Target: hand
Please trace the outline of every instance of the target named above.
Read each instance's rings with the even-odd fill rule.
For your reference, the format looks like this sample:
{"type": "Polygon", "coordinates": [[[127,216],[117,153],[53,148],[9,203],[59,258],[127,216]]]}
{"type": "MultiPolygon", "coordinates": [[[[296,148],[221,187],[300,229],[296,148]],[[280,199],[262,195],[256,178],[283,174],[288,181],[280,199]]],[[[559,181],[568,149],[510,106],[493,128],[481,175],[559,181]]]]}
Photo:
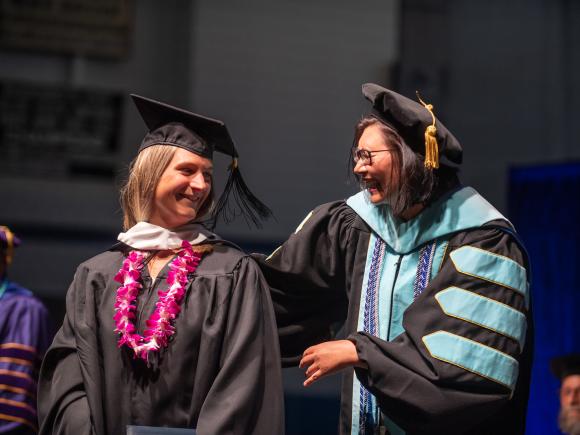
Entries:
{"type": "Polygon", "coordinates": [[[299,367],[302,368],[307,367],[305,374],[307,378],[303,385],[306,387],[322,377],[336,372],[344,368],[351,366],[364,366],[359,359],[354,343],[348,340],[335,340],[326,342],[310,347],[304,351],[299,367]]]}

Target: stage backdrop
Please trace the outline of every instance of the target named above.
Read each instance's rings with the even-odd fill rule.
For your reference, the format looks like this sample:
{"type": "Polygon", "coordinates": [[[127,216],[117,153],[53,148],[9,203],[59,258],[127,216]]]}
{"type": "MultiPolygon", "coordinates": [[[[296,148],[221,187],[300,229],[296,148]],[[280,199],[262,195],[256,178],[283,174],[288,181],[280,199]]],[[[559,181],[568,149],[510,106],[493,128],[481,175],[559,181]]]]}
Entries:
{"type": "Polygon", "coordinates": [[[527,434],[559,434],[557,423],[559,383],[549,371],[549,361],[552,357],[573,352],[580,352],[580,282],[577,277],[580,267],[580,163],[566,163],[566,164],[511,168],[510,175],[509,206],[510,218],[524,241],[530,256],[532,265],[532,291],[535,326],[535,357],[532,380],[527,429],[527,434]]]}

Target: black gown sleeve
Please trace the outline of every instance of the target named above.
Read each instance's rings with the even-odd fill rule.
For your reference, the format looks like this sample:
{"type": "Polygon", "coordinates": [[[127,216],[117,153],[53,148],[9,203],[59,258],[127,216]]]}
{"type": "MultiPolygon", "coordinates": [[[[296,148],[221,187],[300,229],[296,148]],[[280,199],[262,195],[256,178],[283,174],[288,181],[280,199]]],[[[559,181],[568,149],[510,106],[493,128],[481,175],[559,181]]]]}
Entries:
{"type": "MultiPolygon", "coordinates": [[[[496,420],[496,426],[490,433],[523,433],[525,421],[517,421],[517,427],[508,427],[501,424],[501,414],[519,412],[525,419],[525,413],[515,409],[525,405],[528,387],[532,347],[532,325],[529,301],[524,294],[505,286],[505,280],[494,280],[490,278],[496,270],[492,267],[480,275],[472,272],[482,265],[477,263],[478,253],[495,255],[503,265],[527,265],[519,246],[510,235],[496,229],[480,229],[455,236],[449,243],[440,271],[423,292],[406,310],[403,320],[404,332],[392,341],[388,342],[362,332],[352,334],[349,338],[355,342],[360,360],[368,365],[368,369],[355,368],[356,374],[362,384],[376,396],[382,412],[409,433],[489,433],[482,427],[485,421],[496,420]],[[513,310],[527,332],[526,340],[518,340],[444,310],[440,302],[443,290],[453,289],[452,293],[493,299],[489,312],[484,304],[476,317],[484,320],[498,314],[493,312],[494,302],[513,310]],[[520,376],[515,386],[500,382],[461,362],[478,359],[468,348],[446,344],[447,348],[454,347],[455,354],[440,355],[434,350],[429,337],[445,338],[451,337],[456,341],[479,349],[479,343],[488,349],[483,351],[487,357],[497,351],[501,359],[515,364],[515,377],[520,376]],[[477,249],[468,271],[452,260],[462,245],[477,249]]],[[[513,420],[513,415],[503,421],[513,420]]]]}
{"type": "Polygon", "coordinates": [[[344,321],[348,307],[347,290],[345,286],[349,273],[345,267],[347,247],[351,240],[352,224],[356,214],[342,201],[321,205],[309,213],[290,238],[268,257],[254,254],[270,287],[277,322],[283,366],[296,365],[307,347],[329,339],[331,334],[331,327],[334,323],[344,321]]]}
{"type": "Polygon", "coordinates": [[[77,339],[75,335],[75,315],[78,311],[78,298],[80,292],[85,292],[87,271],[79,268],[68,291],[66,301],[66,313],[63,324],[54,339],[44,358],[39,376],[38,393],[38,414],[40,426],[40,434],[78,435],[93,434],[92,420],[83,380],[79,358],[77,351],[77,339]]]}
{"type": "Polygon", "coordinates": [[[235,270],[235,283],[227,309],[228,315],[227,325],[224,333],[219,370],[201,408],[196,429],[199,435],[220,434],[247,434],[266,435],[283,433],[283,399],[281,373],[275,320],[267,285],[256,263],[250,257],[243,257],[235,270]]]}

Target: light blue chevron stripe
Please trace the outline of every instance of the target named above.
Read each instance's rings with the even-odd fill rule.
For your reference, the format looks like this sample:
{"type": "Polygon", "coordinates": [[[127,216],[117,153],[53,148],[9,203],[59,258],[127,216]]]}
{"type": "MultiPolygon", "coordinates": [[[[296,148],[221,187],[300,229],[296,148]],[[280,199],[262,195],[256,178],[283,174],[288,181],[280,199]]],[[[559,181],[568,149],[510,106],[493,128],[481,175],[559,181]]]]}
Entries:
{"type": "Polygon", "coordinates": [[[450,256],[457,270],[462,273],[480,278],[512,289],[520,293],[528,300],[528,288],[527,277],[525,268],[512,259],[482,249],[469,246],[463,246],[451,252],[450,256]]]}
{"type": "Polygon", "coordinates": [[[451,287],[436,294],[435,297],[444,312],[448,315],[454,317],[476,324],[514,339],[519,343],[520,349],[524,346],[527,324],[525,315],[519,311],[514,309],[507,305],[492,299],[455,287],[451,287]]]}
{"type": "Polygon", "coordinates": [[[504,353],[472,340],[444,331],[438,331],[422,338],[423,341],[432,357],[444,361],[501,384],[513,391],[518,377],[519,364],[514,358],[504,353]]]}

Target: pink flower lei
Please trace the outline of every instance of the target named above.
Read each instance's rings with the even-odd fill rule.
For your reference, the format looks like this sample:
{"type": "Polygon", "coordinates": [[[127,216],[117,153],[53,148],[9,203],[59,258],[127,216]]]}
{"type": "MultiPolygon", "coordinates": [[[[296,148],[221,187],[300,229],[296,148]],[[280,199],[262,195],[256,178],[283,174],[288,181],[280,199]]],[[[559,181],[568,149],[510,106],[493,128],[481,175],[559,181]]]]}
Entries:
{"type": "Polygon", "coordinates": [[[148,328],[141,337],[137,332],[134,324],[137,294],[142,287],[140,280],[145,259],[150,255],[141,251],[131,251],[114,279],[123,285],[117,290],[114,312],[115,333],[121,334],[118,341],[118,347],[126,345],[133,350],[135,356],[148,362],[149,352],[158,352],[161,347],[167,347],[169,338],[175,333],[174,321],[180,312],[189,274],[195,272],[203,253],[194,252],[190,243],[184,240],[182,245],[183,250],[170,262],[167,280],[169,287],[166,291],[158,291],[159,298],[152,316],[145,322],[148,328]]]}

